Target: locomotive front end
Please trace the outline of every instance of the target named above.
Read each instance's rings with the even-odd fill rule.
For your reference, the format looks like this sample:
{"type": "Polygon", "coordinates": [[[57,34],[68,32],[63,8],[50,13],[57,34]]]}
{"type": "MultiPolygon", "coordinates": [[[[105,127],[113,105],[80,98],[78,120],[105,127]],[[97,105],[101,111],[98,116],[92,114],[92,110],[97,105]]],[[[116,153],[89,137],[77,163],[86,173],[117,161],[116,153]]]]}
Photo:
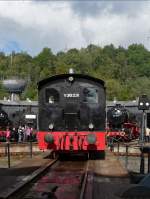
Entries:
{"type": "Polygon", "coordinates": [[[72,152],[76,153],[81,152],[91,152],[98,153],[105,150],[105,92],[104,81],[96,79],[89,76],[73,74],[66,74],[52,77],[42,81],[39,84],[39,112],[38,117],[39,127],[38,138],[39,146],[42,150],[47,149],[52,149],[56,152],[60,153],[61,152],[68,153],[72,152]]]}
{"type": "Polygon", "coordinates": [[[133,139],[135,139],[139,137],[139,130],[138,126],[136,122],[136,118],[135,114],[131,113],[130,111],[120,104],[116,104],[115,106],[108,110],[107,115],[108,126],[107,133],[108,141],[114,139],[115,141],[119,140],[120,141],[129,141],[133,139]]]}

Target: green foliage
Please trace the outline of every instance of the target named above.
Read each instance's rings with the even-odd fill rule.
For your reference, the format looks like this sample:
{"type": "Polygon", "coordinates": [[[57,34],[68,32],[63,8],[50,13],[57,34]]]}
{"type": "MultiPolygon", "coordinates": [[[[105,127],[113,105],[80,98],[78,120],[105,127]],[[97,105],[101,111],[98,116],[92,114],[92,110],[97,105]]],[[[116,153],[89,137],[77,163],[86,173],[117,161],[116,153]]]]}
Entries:
{"type": "MultiPolygon", "coordinates": [[[[27,80],[27,86],[25,90],[22,95],[22,99],[30,98],[31,99],[37,99],[37,82],[43,79],[53,75],[67,73],[70,68],[74,68],[76,73],[88,74],[95,77],[105,80],[106,84],[107,100],[113,100],[115,96],[119,100],[130,100],[134,99],[140,95],[144,93],[150,96],[150,53],[143,45],[139,44],[132,44],[126,49],[120,46],[117,49],[113,44],[102,47],[104,48],[91,44],[85,48],[77,49],[71,49],[66,52],[58,52],[55,56],[50,48],[45,47],[39,54],[34,57],[31,56],[25,52],[15,53],[14,51],[12,55],[6,55],[2,52],[0,52],[0,80],[16,76],[27,80]]],[[[8,96],[8,94],[4,89],[1,82],[0,84],[0,99],[3,99],[4,96],[8,96]]]]}
{"type": "Polygon", "coordinates": [[[0,81],[0,99],[4,99],[4,97],[8,97],[9,96],[6,90],[3,88],[2,81],[0,81]]]}

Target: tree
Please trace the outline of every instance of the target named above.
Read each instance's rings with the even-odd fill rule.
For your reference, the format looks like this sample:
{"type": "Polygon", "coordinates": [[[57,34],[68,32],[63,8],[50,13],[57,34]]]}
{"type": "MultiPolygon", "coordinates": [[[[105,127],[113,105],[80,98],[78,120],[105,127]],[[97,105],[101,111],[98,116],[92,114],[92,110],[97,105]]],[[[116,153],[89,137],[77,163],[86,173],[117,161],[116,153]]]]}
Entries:
{"type": "MultiPolygon", "coordinates": [[[[125,100],[134,99],[141,94],[145,93],[150,95],[150,53],[143,45],[139,44],[132,44],[126,49],[120,46],[117,48],[112,44],[102,47],[104,48],[91,44],[86,47],[79,50],[75,48],[71,49],[66,52],[58,52],[55,56],[49,47],[44,48],[39,54],[34,57],[25,52],[16,53],[14,52],[9,55],[4,55],[6,54],[0,51],[0,79],[8,78],[14,76],[21,78],[27,79],[27,87],[25,91],[22,96],[22,99],[26,99],[28,97],[32,99],[37,99],[37,82],[40,80],[56,74],[68,73],[69,69],[73,68],[76,73],[87,74],[101,79],[106,81],[107,89],[107,98],[112,101],[115,96],[120,100],[125,100]]],[[[3,96],[9,94],[0,87],[0,98],[3,99],[3,96]]]]}

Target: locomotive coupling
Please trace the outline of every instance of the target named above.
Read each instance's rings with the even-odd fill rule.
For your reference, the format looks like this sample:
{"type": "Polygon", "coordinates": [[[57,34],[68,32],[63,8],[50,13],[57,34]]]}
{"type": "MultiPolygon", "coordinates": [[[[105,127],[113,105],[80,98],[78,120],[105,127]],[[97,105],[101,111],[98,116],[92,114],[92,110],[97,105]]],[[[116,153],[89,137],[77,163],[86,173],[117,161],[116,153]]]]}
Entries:
{"type": "Polygon", "coordinates": [[[74,136],[70,136],[70,143],[73,143],[74,138],[72,137],[74,136]]]}
{"type": "Polygon", "coordinates": [[[73,150],[73,143],[74,139],[73,136],[70,136],[70,150],[73,150]]]}

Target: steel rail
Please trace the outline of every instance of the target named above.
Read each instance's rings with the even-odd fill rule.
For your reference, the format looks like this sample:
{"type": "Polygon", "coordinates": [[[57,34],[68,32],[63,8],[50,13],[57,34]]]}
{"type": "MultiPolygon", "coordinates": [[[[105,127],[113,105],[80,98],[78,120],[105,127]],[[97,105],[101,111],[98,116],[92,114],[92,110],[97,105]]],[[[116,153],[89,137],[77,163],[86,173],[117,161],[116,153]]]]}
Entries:
{"type": "Polygon", "coordinates": [[[87,162],[86,168],[83,181],[82,180],[82,185],[80,195],[80,199],[84,199],[84,195],[85,193],[86,187],[88,176],[88,172],[89,162],[87,162]]]}
{"type": "Polygon", "coordinates": [[[30,175],[27,176],[23,178],[21,182],[19,182],[13,186],[9,188],[9,189],[5,191],[0,193],[0,199],[10,199],[15,198],[15,196],[18,192],[22,192],[20,191],[27,186],[34,180],[40,176],[42,174],[54,164],[59,160],[57,159],[55,159],[36,170],[30,175]]]}

